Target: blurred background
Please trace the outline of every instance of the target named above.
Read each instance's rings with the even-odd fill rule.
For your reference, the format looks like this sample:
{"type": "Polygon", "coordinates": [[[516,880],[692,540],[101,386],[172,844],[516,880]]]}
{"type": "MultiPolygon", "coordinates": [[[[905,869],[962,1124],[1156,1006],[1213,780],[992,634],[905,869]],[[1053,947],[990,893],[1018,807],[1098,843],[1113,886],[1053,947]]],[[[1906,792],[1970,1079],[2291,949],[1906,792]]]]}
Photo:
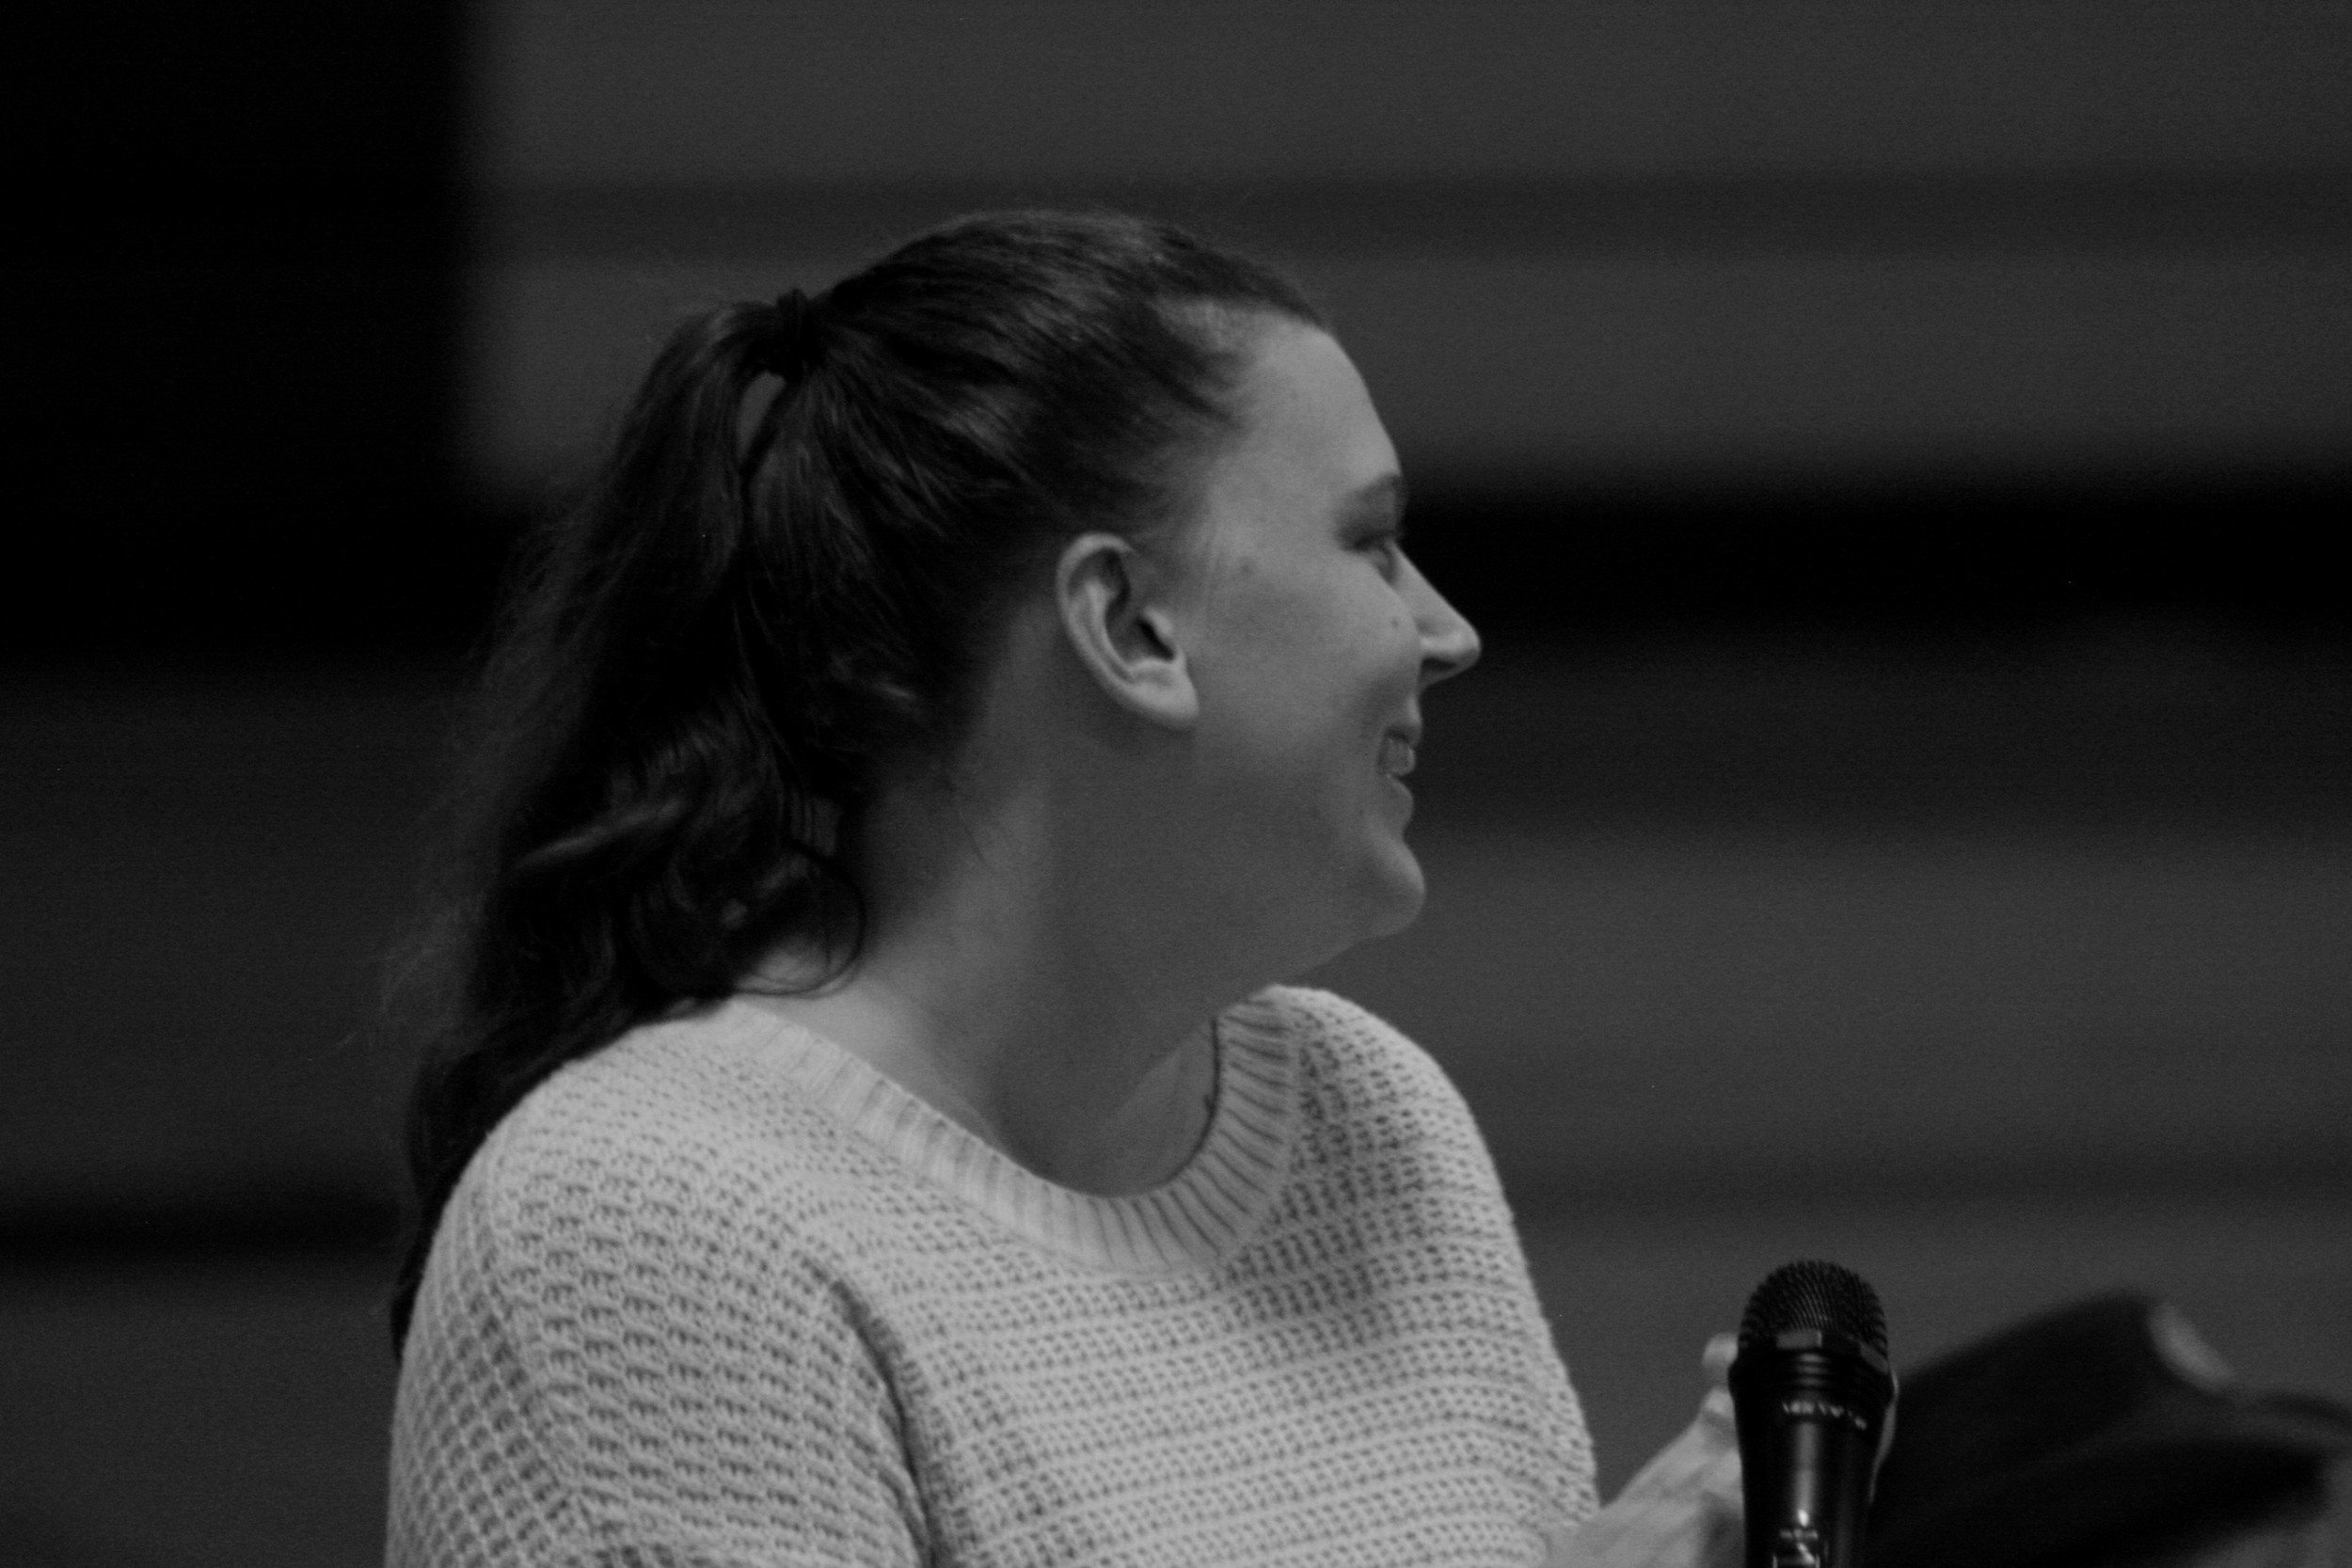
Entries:
{"type": "Polygon", "coordinates": [[[1825,1255],[1880,1287],[1901,1361],[2093,1289],[2132,1284],[2171,1297],[2253,1384],[2352,1396],[2352,619],[2333,549],[2352,492],[2352,13],[2335,4],[1675,3],[629,4],[595,0],[174,8],[99,2],[34,21],[18,156],[30,215],[12,249],[21,437],[0,612],[0,1562],[366,1563],[380,1552],[398,1056],[369,1032],[385,952],[408,918],[447,716],[511,538],[593,446],[668,323],[698,306],[824,283],[921,226],[985,206],[1094,202],[1176,218],[1291,267],[1325,303],[1374,388],[1415,485],[1415,553],[1487,636],[1486,666],[1431,698],[1417,832],[1434,892],[1421,926],[1314,976],[1393,1017],[1452,1069],[1486,1123],[1613,1489],[1689,1417],[1701,1345],[1775,1263],[1825,1255]]]}

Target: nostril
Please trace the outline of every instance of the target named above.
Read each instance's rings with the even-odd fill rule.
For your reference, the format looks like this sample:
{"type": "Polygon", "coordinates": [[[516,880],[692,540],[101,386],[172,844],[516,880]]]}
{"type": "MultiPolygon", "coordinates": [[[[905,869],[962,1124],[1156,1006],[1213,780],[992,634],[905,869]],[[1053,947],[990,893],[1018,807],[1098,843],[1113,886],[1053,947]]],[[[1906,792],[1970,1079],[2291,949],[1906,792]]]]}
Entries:
{"type": "Polygon", "coordinates": [[[1470,624],[1456,614],[1440,633],[1427,640],[1428,652],[1424,661],[1431,669],[1431,679],[1439,679],[1462,673],[1475,664],[1483,652],[1482,641],[1470,624]]]}
{"type": "Polygon", "coordinates": [[[1421,630],[1426,682],[1443,679],[1468,669],[1476,662],[1482,652],[1482,641],[1473,626],[1423,577],[1417,585],[1422,595],[1418,623],[1421,630]]]}
{"type": "Polygon", "coordinates": [[[1474,628],[1465,620],[1461,625],[1461,648],[1456,657],[1457,669],[1465,670],[1476,663],[1483,654],[1483,641],[1474,628]]]}

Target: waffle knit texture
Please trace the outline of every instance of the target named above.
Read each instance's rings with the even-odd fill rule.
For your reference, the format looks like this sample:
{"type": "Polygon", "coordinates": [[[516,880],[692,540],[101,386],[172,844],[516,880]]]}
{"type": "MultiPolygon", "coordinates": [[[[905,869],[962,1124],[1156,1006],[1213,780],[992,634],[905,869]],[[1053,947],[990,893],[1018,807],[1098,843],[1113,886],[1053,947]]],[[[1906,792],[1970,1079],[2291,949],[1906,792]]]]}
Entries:
{"type": "Polygon", "coordinates": [[[1465,1106],[1433,1062],[1390,1026],[1328,993],[1275,987],[1218,1017],[1216,1101],[1201,1148],[1168,1184],[1131,1197],[1084,1196],[1032,1175],[838,1047],[739,999],[639,1031],[554,1074],[504,1120],[473,1160],[440,1222],[404,1358],[394,1428],[388,1560],[397,1568],[519,1564],[745,1568],[790,1565],[1488,1565],[1535,1562],[1538,1527],[1573,1524],[1595,1511],[1592,1458],[1581,1413],[1540,1312],[1495,1174],[1465,1106]]]}

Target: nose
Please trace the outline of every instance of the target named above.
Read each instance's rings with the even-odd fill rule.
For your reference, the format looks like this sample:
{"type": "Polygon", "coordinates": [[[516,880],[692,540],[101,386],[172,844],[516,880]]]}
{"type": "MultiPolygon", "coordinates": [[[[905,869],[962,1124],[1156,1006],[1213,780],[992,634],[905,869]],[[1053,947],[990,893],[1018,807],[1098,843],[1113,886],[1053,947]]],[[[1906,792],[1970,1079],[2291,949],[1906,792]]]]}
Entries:
{"type": "Polygon", "coordinates": [[[1423,689],[1469,670],[1479,658],[1483,645],[1475,627],[1415,568],[1413,574],[1415,615],[1422,646],[1422,685],[1423,689]]]}

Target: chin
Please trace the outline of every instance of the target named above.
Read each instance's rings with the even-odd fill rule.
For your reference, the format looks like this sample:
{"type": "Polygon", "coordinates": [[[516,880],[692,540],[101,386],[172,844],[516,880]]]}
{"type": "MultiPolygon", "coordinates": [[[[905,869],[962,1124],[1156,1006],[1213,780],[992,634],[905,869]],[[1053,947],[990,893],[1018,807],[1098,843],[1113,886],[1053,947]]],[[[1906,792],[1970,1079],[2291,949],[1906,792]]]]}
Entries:
{"type": "Polygon", "coordinates": [[[1372,869],[1371,887],[1367,887],[1360,942],[1395,934],[1409,927],[1418,917],[1425,901],[1426,886],[1422,871],[1413,852],[1401,840],[1390,847],[1372,869]]]}

